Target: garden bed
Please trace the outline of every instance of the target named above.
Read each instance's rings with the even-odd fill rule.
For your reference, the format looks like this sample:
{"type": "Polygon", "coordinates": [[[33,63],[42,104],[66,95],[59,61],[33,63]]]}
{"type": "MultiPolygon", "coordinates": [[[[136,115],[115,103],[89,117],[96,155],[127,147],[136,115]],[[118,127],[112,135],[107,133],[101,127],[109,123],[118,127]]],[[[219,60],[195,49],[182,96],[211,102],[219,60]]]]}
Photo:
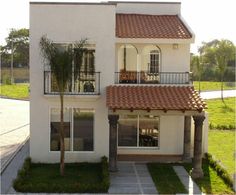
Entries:
{"type": "Polygon", "coordinates": [[[60,177],[60,164],[51,164],[31,163],[31,159],[26,159],[22,169],[19,172],[17,178],[14,182],[14,187],[17,192],[50,193],[104,193],[108,191],[109,185],[109,174],[108,169],[107,158],[103,157],[101,163],[73,163],[65,164],[65,175],[60,177]]]}

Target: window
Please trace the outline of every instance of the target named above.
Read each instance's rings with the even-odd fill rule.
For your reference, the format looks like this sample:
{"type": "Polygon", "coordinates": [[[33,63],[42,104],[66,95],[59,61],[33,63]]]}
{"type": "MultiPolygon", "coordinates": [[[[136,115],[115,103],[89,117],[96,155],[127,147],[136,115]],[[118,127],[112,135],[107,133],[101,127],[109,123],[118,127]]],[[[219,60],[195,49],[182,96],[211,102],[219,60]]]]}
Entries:
{"type": "Polygon", "coordinates": [[[93,124],[94,119],[94,115],[93,111],[87,110],[74,109],[74,113],[73,117],[74,121],[73,135],[74,139],[73,145],[74,151],[93,151],[93,130],[94,122],[93,124]]]}
{"type": "Polygon", "coordinates": [[[118,140],[118,145],[121,146],[137,146],[137,116],[127,115],[122,115],[124,116],[120,116],[119,122],[118,140]]]}
{"type": "MultiPolygon", "coordinates": [[[[82,109],[76,109],[78,108],[70,109],[68,108],[64,110],[64,118],[65,136],[64,140],[65,146],[65,151],[93,151],[94,147],[93,139],[94,119],[94,110],[82,109]]],[[[52,108],[51,111],[51,121],[50,126],[51,130],[50,141],[50,150],[53,151],[59,151],[60,149],[60,109],[56,108],[52,108]]]]}
{"type": "Polygon", "coordinates": [[[159,145],[159,118],[158,116],[150,115],[137,115],[139,116],[131,115],[122,115],[119,120],[118,129],[118,146],[125,147],[158,147],[159,145]]]}
{"type": "Polygon", "coordinates": [[[152,73],[159,73],[160,57],[160,52],[157,50],[151,50],[150,53],[150,61],[149,72],[152,73]]]}
{"type": "MultiPolygon", "coordinates": [[[[51,109],[51,121],[50,128],[51,126],[50,146],[50,150],[53,151],[59,151],[60,149],[60,109],[56,109],[55,108],[51,109]]],[[[64,112],[64,128],[65,136],[64,138],[65,150],[68,151],[70,150],[71,141],[70,136],[71,138],[70,127],[70,111],[69,109],[65,109],[64,112]]]]}

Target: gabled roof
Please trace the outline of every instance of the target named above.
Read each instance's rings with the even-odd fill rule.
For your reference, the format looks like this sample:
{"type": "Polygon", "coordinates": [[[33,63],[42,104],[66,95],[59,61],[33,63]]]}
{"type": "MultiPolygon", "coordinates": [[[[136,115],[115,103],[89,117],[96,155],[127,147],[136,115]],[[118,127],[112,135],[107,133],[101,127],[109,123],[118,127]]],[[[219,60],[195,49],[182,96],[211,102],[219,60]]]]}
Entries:
{"type": "Polygon", "coordinates": [[[187,86],[135,86],[113,85],[107,87],[106,92],[106,103],[108,108],[112,110],[148,110],[146,111],[155,110],[160,110],[167,111],[171,110],[180,111],[196,111],[200,112],[204,109],[207,108],[205,103],[200,97],[197,91],[195,91],[193,87],[187,86]]]}
{"type": "Polygon", "coordinates": [[[178,16],[179,15],[153,15],[133,14],[116,14],[116,37],[121,38],[153,38],[176,39],[191,39],[192,37],[191,33],[189,31],[178,16]]]}

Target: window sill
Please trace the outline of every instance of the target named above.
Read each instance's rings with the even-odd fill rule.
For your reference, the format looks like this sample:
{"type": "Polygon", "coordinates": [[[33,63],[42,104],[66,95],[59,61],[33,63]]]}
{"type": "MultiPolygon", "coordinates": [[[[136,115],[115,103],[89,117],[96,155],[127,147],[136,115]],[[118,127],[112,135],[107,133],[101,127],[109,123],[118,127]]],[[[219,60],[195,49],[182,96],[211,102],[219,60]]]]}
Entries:
{"type": "Polygon", "coordinates": [[[159,147],[134,147],[122,146],[118,146],[118,149],[122,149],[137,150],[158,150],[161,148],[159,147]]]}

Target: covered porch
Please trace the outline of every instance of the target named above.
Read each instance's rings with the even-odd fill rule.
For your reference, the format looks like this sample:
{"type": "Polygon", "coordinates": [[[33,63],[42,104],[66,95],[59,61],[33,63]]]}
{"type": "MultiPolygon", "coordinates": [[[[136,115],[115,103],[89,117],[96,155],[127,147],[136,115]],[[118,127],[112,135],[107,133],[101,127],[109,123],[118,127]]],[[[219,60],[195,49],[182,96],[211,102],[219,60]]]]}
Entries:
{"type": "Polygon", "coordinates": [[[193,167],[192,176],[196,178],[203,176],[202,165],[202,152],[203,122],[205,119],[205,111],[206,105],[201,99],[197,92],[192,87],[186,86],[116,86],[107,86],[107,106],[109,109],[109,113],[108,117],[110,130],[109,151],[109,161],[110,171],[117,171],[117,159],[122,160],[122,158],[127,158],[124,160],[139,161],[137,160],[146,161],[187,161],[191,161],[191,121],[193,118],[194,124],[194,130],[193,167]],[[167,129],[172,126],[172,129],[167,129]]]}

